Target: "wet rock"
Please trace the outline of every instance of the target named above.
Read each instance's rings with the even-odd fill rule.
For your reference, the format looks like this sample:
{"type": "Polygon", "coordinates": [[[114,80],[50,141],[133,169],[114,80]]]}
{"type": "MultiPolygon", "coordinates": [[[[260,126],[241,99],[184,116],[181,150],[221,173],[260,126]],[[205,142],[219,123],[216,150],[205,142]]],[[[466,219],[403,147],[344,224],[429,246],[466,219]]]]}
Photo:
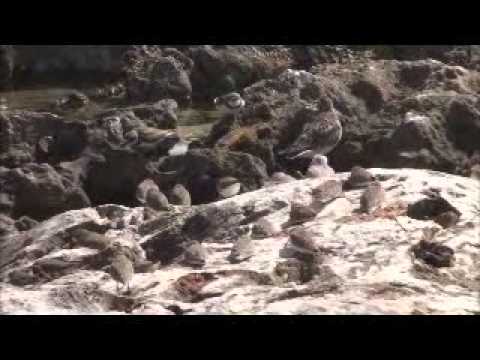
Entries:
{"type": "Polygon", "coordinates": [[[128,110],[132,111],[136,117],[142,121],[144,125],[160,129],[173,129],[177,128],[177,117],[176,112],[178,108],[177,101],[170,99],[165,99],[157,102],[151,105],[141,105],[133,107],[128,108],[128,110]]]}
{"type": "Polygon", "coordinates": [[[88,105],[89,101],[88,97],[82,93],[77,91],[56,101],[55,106],[57,110],[64,111],[68,111],[77,110],[82,108],[88,105]]]}

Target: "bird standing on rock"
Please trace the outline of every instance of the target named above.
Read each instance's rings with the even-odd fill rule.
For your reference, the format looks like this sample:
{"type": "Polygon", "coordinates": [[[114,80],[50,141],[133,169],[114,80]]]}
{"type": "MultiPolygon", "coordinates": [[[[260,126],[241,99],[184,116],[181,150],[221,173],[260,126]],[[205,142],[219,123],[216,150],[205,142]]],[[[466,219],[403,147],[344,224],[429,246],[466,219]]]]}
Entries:
{"type": "Polygon", "coordinates": [[[202,244],[197,241],[192,241],[184,244],[184,252],[182,258],[180,262],[183,265],[189,266],[195,268],[200,268],[205,267],[207,254],[205,249],[202,244]]]}
{"type": "Polygon", "coordinates": [[[130,289],[130,282],[134,274],[134,267],[131,259],[126,255],[122,253],[117,253],[114,257],[111,264],[107,269],[107,271],[117,283],[117,293],[119,290],[119,283],[121,283],[127,287],[127,291],[131,290],[130,289]]]}
{"type": "Polygon", "coordinates": [[[306,109],[307,113],[312,113],[309,115],[319,118],[308,122],[304,126],[301,134],[288,149],[282,152],[291,160],[302,158],[313,159],[315,155],[328,155],[338,144],[342,140],[343,130],[338,113],[335,109],[331,100],[327,98],[323,98],[318,102],[316,110],[306,109]],[[303,150],[307,145],[307,150],[303,150]]]}
{"type": "Polygon", "coordinates": [[[168,151],[168,155],[173,157],[182,156],[186,155],[188,153],[190,146],[190,142],[181,139],[168,151]]]}
{"type": "Polygon", "coordinates": [[[324,155],[316,154],[313,158],[311,163],[307,171],[307,177],[314,178],[318,178],[331,177],[335,176],[335,171],[329,166],[328,162],[328,158],[324,155]]]}
{"type": "Polygon", "coordinates": [[[380,182],[376,181],[369,185],[361,197],[360,202],[361,205],[360,210],[365,213],[370,214],[376,210],[382,207],[386,199],[386,194],[380,182]]]}
{"type": "Polygon", "coordinates": [[[228,198],[235,196],[240,193],[241,188],[241,184],[238,179],[237,179],[233,177],[223,177],[217,180],[217,191],[221,197],[225,199],[228,198]]]}
{"type": "Polygon", "coordinates": [[[120,144],[124,143],[123,126],[120,117],[116,116],[112,116],[105,119],[104,120],[105,125],[110,139],[111,139],[116,142],[114,143],[120,144]]]}
{"type": "Polygon", "coordinates": [[[152,188],[147,191],[146,198],[146,206],[154,210],[159,211],[169,210],[170,207],[169,202],[167,198],[160,190],[153,188],[152,188]]]}
{"type": "Polygon", "coordinates": [[[311,206],[305,205],[299,202],[294,201],[291,205],[289,220],[281,226],[284,228],[287,228],[291,226],[299,225],[313,220],[318,214],[311,206]]]}
{"type": "Polygon", "coordinates": [[[350,177],[347,180],[344,185],[345,189],[348,190],[359,189],[368,187],[374,180],[375,182],[375,177],[371,173],[365,169],[359,166],[356,166],[351,169],[350,177]]]}
{"type": "Polygon", "coordinates": [[[240,94],[234,92],[215,98],[214,103],[218,109],[232,114],[236,116],[245,106],[246,104],[245,100],[242,98],[240,94]]]}
{"type": "Polygon", "coordinates": [[[176,184],[178,185],[175,185],[171,192],[170,196],[170,200],[171,204],[177,205],[180,206],[191,206],[191,198],[190,194],[186,188],[182,185],[180,184],[176,184]]]}
{"type": "Polygon", "coordinates": [[[236,229],[236,235],[238,236],[227,259],[231,263],[239,263],[245,261],[249,259],[253,256],[253,246],[251,237],[252,233],[253,225],[249,225],[236,229]]]}
{"type": "Polygon", "coordinates": [[[320,263],[322,260],[322,255],[319,248],[316,243],[311,233],[302,227],[297,227],[289,232],[289,241],[286,246],[281,255],[288,257],[292,257],[297,259],[301,261],[312,263],[320,263]]]}

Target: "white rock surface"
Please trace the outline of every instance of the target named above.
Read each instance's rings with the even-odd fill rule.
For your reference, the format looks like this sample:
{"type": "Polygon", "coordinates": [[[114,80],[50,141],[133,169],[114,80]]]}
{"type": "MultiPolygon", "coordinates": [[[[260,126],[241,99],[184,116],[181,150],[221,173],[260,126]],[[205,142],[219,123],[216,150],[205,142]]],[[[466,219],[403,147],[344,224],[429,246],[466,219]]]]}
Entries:
{"type": "MultiPolygon", "coordinates": [[[[441,230],[437,236],[438,240],[455,250],[455,263],[453,267],[422,272],[413,270],[426,268],[411,256],[409,249],[421,239],[423,228],[439,226],[430,221],[418,221],[405,216],[398,217],[398,222],[385,218],[363,219],[354,212],[358,209],[361,191],[351,191],[327,206],[314,220],[304,224],[314,235],[316,242],[328,251],[324,262],[341,280],[341,286],[331,291],[309,292],[310,285],[282,284],[266,285],[249,277],[246,271],[272,275],[276,265],[284,260],[278,255],[288,240],[288,236],[279,227],[288,219],[289,209],[285,208],[267,216],[268,221],[278,234],[268,238],[253,240],[254,256],[247,261],[232,265],[227,260],[232,244],[205,243],[209,255],[204,269],[197,270],[171,265],[151,273],[134,275],[131,285],[135,290],[133,296],[138,304],[130,313],[137,314],[174,314],[167,307],[174,305],[187,314],[432,314],[480,314],[480,226],[479,222],[480,200],[479,183],[475,180],[431,171],[406,169],[399,170],[369,169],[375,175],[384,175],[388,180],[381,182],[387,192],[387,206],[401,201],[407,204],[424,198],[422,191],[432,187],[441,189],[441,194],[462,213],[461,221],[455,228],[441,230]],[[211,281],[199,291],[202,300],[193,303],[177,299],[171,285],[181,277],[192,273],[215,274],[216,280],[211,281]],[[238,273],[218,275],[220,271],[243,270],[238,273]]],[[[124,313],[113,309],[105,299],[111,296],[117,299],[115,282],[102,271],[81,270],[41,285],[19,287],[0,282],[0,312],[6,314],[73,314],[124,313]],[[54,295],[66,287],[78,290],[80,295],[70,295],[68,302],[54,295]],[[92,289],[89,296],[83,289],[92,289]]],[[[218,207],[233,202],[239,206],[254,202],[260,209],[264,204],[267,208],[274,201],[311,200],[311,189],[327,179],[307,179],[279,185],[244,194],[216,203],[218,207]]],[[[35,235],[33,242],[25,248],[29,251],[61,227],[65,228],[84,221],[105,222],[93,208],[62,214],[43,223],[30,232],[35,235]]],[[[133,226],[121,231],[110,231],[106,234],[127,243],[143,242],[133,226]]],[[[74,259],[89,253],[90,249],[60,249],[45,256],[52,257],[66,255],[74,259]]],[[[3,251],[11,251],[8,238],[0,242],[0,258],[4,257],[3,251]]],[[[139,222],[143,221],[139,209],[128,209],[125,216],[138,215],[139,222]]],[[[345,180],[349,174],[338,174],[339,179],[345,180]]],[[[20,267],[29,263],[22,261],[20,267]]],[[[20,242],[15,249],[21,248],[20,242]]]]}

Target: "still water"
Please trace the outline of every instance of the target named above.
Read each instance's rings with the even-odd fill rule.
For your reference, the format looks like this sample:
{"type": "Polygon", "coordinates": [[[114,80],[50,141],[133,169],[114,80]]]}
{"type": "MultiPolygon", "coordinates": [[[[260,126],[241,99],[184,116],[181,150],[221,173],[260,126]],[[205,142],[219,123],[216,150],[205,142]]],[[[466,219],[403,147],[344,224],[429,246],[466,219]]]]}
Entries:
{"type": "MultiPolygon", "coordinates": [[[[53,103],[60,98],[70,94],[76,90],[72,88],[59,87],[20,90],[4,92],[0,92],[0,99],[4,98],[9,110],[51,111],[53,103]]],[[[220,113],[212,108],[206,108],[203,106],[186,109],[179,109],[177,114],[178,118],[178,130],[181,135],[186,138],[197,138],[207,134],[210,131],[212,124],[220,118],[220,113]]],[[[99,111],[111,107],[115,107],[114,102],[105,101],[99,102],[91,101],[87,106],[74,114],[86,119],[90,116],[99,111]]],[[[83,89],[82,92],[89,94],[89,89],[83,89]]]]}

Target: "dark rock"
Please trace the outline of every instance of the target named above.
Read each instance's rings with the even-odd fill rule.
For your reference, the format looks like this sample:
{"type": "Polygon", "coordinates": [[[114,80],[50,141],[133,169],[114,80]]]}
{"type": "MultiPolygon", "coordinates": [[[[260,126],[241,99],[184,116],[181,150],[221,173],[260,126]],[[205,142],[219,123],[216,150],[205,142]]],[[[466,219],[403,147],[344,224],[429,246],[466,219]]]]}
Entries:
{"type": "Polygon", "coordinates": [[[53,258],[46,259],[41,259],[36,261],[32,266],[32,273],[40,279],[49,281],[66,275],[72,273],[79,268],[82,264],[78,262],[72,262],[61,259],[53,258]]]}
{"type": "Polygon", "coordinates": [[[229,45],[219,46],[202,45],[188,48],[188,54],[193,60],[195,64],[191,76],[193,87],[195,90],[194,97],[200,100],[208,99],[209,100],[233,91],[237,91],[261,79],[272,77],[286,69],[293,61],[292,57],[288,49],[278,45],[250,46],[229,45]]]}
{"type": "Polygon", "coordinates": [[[104,80],[108,81],[117,78],[121,75],[122,65],[121,58],[128,46],[123,45],[15,45],[14,49],[16,53],[15,83],[37,84],[41,83],[56,84],[65,84],[66,81],[76,80],[83,83],[97,83],[104,80]]]}
{"type": "Polygon", "coordinates": [[[175,129],[177,126],[177,117],[176,113],[178,106],[176,101],[171,99],[165,99],[157,102],[151,105],[142,105],[129,108],[135,115],[138,118],[147,126],[154,127],[160,129],[175,129]]]}
{"type": "Polygon", "coordinates": [[[440,225],[444,228],[448,228],[454,226],[459,222],[460,218],[460,213],[459,213],[452,211],[448,211],[442,213],[434,218],[435,222],[440,225]]]}
{"type": "Polygon", "coordinates": [[[73,121],[69,121],[49,113],[40,113],[24,111],[9,111],[0,114],[0,136],[1,140],[0,151],[0,164],[9,167],[18,167],[34,159],[41,162],[48,162],[52,164],[63,161],[70,161],[78,157],[87,145],[87,128],[84,123],[73,121]],[[38,144],[40,140],[48,135],[53,139],[48,149],[48,154],[38,153],[38,144]]]}
{"type": "Polygon", "coordinates": [[[416,62],[406,62],[400,63],[400,74],[399,76],[401,81],[406,85],[412,88],[421,88],[425,85],[427,80],[432,73],[432,66],[430,62],[422,61],[416,62]]]}
{"type": "Polygon", "coordinates": [[[480,134],[480,111],[477,104],[474,103],[465,98],[460,98],[457,100],[453,100],[450,105],[446,116],[448,128],[451,133],[455,143],[459,148],[469,153],[470,153],[476,150],[480,150],[480,146],[478,141],[480,134]]]}
{"type": "Polygon", "coordinates": [[[316,275],[318,271],[318,267],[308,262],[306,262],[296,259],[288,259],[288,260],[281,262],[277,264],[274,270],[274,274],[284,282],[293,282],[299,284],[303,284],[307,283],[313,279],[314,275],[316,275]]]}
{"type": "Polygon", "coordinates": [[[190,82],[189,74],[191,63],[185,63],[186,55],[179,60],[172,51],[163,52],[161,48],[157,47],[151,47],[149,48],[136,48],[131,51],[129,55],[128,63],[126,63],[126,89],[128,97],[132,100],[140,102],[149,101],[157,101],[163,99],[174,99],[181,104],[187,104],[191,101],[192,86],[190,82]]]}
{"type": "Polygon", "coordinates": [[[32,219],[27,216],[22,216],[22,217],[18,219],[15,223],[15,227],[16,227],[18,231],[27,231],[33,228],[38,225],[38,222],[32,219]]]}
{"type": "Polygon", "coordinates": [[[90,101],[86,95],[77,91],[59,99],[55,104],[56,110],[64,111],[68,111],[77,110],[82,108],[89,104],[89,100],[90,101]]]}
{"type": "Polygon", "coordinates": [[[92,159],[90,163],[84,186],[86,192],[94,205],[109,204],[119,204],[129,206],[135,206],[137,201],[135,197],[138,184],[147,177],[146,165],[149,161],[142,154],[134,152],[128,149],[124,149],[120,148],[116,149],[110,148],[103,151],[104,160],[98,159],[92,159]]]}
{"type": "Polygon", "coordinates": [[[434,242],[430,242],[425,240],[421,240],[418,244],[413,247],[413,252],[415,257],[436,268],[447,267],[452,267],[454,263],[455,259],[454,254],[454,250],[447,246],[441,245],[434,242]]]}
{"type": "Polygon", "coordinates": [[[15,55],[14,51],[13,46],[9,45],[0,45],[0,89],[5,87],[9,84],[12,79],[13,72],[15,63],[14,55],[15,55]]]}
{"type": "Polygon", "coordinates": [[[23,286],[35,284],[37,281],[37,277],[32,273],[31,269],[17,269],[10,272],[8,277],[8,281],[13,285],[18,286],[23,286]]]}
{"type": "Polygon", "coordinates": [[[15,222],[14,220],[9,217],[5,215],[0,213],[0,238],[4,236],[15,232],[16,231],[15,222]]]}
{"type": "Polygon", "coordinates": [[[17,218],[25,215],[37,220],[43,220],[65,211],[91,206],[89,200],[81,188],[67,181],[48,164],[28,164],[24,166],[4,173],[0,175],[0,183],[6,184],[6,193],[12,195],[14,199],[14,205],[12,211],[14,217],[17,218]]]}
{"type": "Polygon", "coordinates": [[[439,196],[434,197],[426,198],[409,205],[407,212],[407,216],[419,220],[433,220],[441,215],[450,212],[456,213],[459,218],[461,215],[460,211],[443,198],[439,196]]]}
{"type": "Polygon", "coordinates": [[[160,174],[167,173],[174,173],[170,180],[162,175],[157,176],[162,190],[167,190],[173,187],[177,183],[184,184],[191,194],[193,204],[200,204],[215,201],[217,197],[216,192],[211,190],[204,193],[201,189],[203,185],[207,185],[207,190],[212,183],[213,179],[229,176],[234,177],[241,182],[245,191],[251,191],[260,188],[267,177],[265,164],[260,159],[248,154],[230,151],[205,149],[193,149],[183,156],[163,158],[159,162],[151,164],[153,169],[151,177],[155,179],[155,172],[160,174]]]}
{"type": "Polygon", "coordinates": [[[364,100],[369,111],[373,113],[378,112],[384,105],[386,100],[383,92],[380,86],[367,79],[360,79],[352,84],[351,88],[352,94],[364,100]]]}
{"type": "Polygon", "coordinates": [[[215,280],[215,275],[207,273],[199,273],[197,274],[190,274],[183,276],[175,281],[173,285],[173,289],[174,289],[182,301],[191,302],[196,302],[201,300],[200,295],[201,290],[209,283],[215,280]]]}

